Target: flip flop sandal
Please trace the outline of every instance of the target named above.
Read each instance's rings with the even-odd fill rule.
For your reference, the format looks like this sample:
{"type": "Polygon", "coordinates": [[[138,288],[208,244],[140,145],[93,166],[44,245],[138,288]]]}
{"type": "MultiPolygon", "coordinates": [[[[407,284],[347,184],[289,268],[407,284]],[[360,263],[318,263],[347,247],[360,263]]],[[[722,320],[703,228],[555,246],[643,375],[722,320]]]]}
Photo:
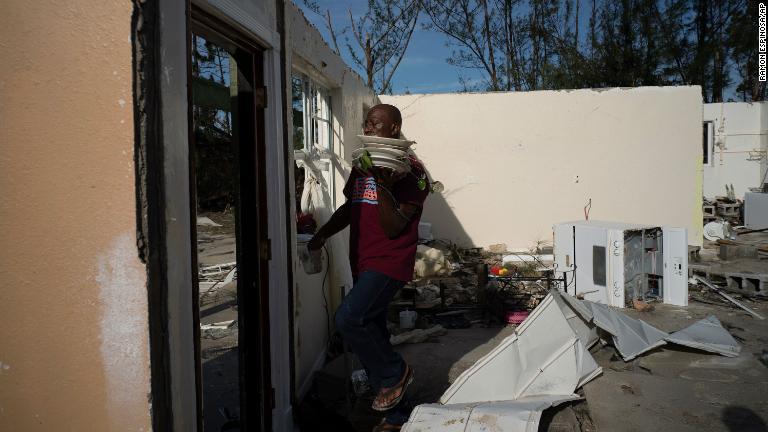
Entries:
{"type": "Polygon", "coordinates": [[[371,408],[378,411],[386,411],[391,409],[397,405],[402,399],[408,387],[413,382],[413,371],[410,367],[406,365],[406,370],[403,377],[399,383],[393,387],[386,389],[382,389],[374,400],[371,408]],[[381,399],[389,399],[390,396],[399,390],[399,394],[395,397],[386,405],[382,405],[381,399]]]}

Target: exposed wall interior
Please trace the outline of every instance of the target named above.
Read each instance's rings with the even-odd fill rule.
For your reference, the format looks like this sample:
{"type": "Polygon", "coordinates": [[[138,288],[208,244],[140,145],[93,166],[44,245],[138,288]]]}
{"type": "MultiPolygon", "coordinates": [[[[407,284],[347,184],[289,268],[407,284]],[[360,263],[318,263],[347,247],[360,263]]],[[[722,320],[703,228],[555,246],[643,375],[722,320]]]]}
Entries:
{"type": "Polygon", "coordinates": [[[742,200],[749,189],[759,187],[768,166],[768,104],[764,102],[754,103],[733,102],[704,104],[703,111],[703,121],[712,123],[712,137],[709,143],[711,157],[709,163],[704,165],[703,173],[704,196],[709,199],[727,195],[726,186],[732,186],[736,197],[742,200]]]}
{"type": "Polygon", "coordinates": [[[591,201],[590,219],[686,227],[691,245],[702,244],[701,187],[701,126],[702,101],[700,87],[693,86],[592,90],[381,96],[382,101],[399,107],[403,114],[403,130],[405,137],[416,141],[415,152],[424,161],[431,178],[444,182],[445,192],[428,197],[422,221],[431,222],[434,237],[450,240],[461,245],[485,246],[502,243],[511,248],[532,248],[540,241],[552,242],[552,224],[585,217],[585,208],[591,201]]]}
{"type": "Polygon", "coordinates": [[[0,430],[31,431],[70,430],[150,430],[150,372],[147,327],[146,269],[139,258],[136,243],[136,199],[134,165],[134,130],[132,101],[131,2],[87,0],[67,5],[51,1],[30,2],[12,1],[4,5],[0,20],[2,64],[0,68],[0,143],[0,189],[3,195],[0,207],[0,276],[4,282],[0,298],[0,430]]]}

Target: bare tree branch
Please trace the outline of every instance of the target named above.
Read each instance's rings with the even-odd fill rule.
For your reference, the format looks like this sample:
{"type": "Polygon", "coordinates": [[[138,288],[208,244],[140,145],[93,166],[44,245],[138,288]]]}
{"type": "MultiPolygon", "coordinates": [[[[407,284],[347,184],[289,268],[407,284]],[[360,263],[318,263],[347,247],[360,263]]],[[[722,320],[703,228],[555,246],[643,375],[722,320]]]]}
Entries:
{"type": "Polygon", "coordinates": [[[334,52],[338,55],[342,54],[341,53],[338,44],[336,35],[332,24],[332,20],[331,15],[329,10],[326,10],[326,26],[329,32],[333,45],[334,52]]]}

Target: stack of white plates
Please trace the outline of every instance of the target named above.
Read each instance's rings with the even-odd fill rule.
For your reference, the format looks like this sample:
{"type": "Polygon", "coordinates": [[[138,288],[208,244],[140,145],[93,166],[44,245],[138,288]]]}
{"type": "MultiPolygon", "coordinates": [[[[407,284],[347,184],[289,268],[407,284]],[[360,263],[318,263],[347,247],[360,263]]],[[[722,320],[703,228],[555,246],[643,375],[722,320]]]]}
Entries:
{"type": "Polygon", "coordinates": [[[363,167],[364,165],[361,161],[361,157],[367,154],[374,166],[382,167],[392,169],[398,172],[406,172],[410,171],[409,147],[415,142],[406,140],[363,135],[358,135],[362,143],[362,147],[352,153],[353,160],[358,167],[363,167]]]}

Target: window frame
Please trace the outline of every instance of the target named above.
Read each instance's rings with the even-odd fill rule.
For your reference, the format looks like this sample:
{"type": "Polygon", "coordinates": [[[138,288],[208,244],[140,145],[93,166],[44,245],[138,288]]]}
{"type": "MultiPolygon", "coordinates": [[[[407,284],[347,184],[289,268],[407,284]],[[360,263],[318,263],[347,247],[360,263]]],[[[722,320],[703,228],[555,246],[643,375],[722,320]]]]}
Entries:
{"type": "Polygon", "coordinates": [[[703,129],[702,132],[702,162],[703,166],[714,167],[714,120],[706,120],[702,122],[703,129]],[[706,151],[704,148],[706,145],[706,151]]]}
{"type": "Polygon", "coordinates": [[[318,156],[321,151],[334,152],[333,131],[333,120],[331,90],[299,69],[294,69],[291,74],[291,82],[297,79],[301,80],[302,97],[302,108],[304,131],[303,135],[304,145],[303,151],[310,156],[318,156]],[[324,124],[323,128],[318,126],[324,124]]]}
{"type": "MultiPolygon", "coordinates": [[[[334,156],[335,144],[334,140],[332,87],[314,74],[305,72],[303,68],[294,66],[290,74],[292,86],[296,79],[301,80],[301,85],[303,137],[304,145],[302,150],[294,150],[294,159],[302,161],[301,166],[308,167],[313,171],[315,176],[321,175],[329,198],[328,204],[331,209],[335,208],[336,200],[335,170],[331,160],[334,156]]],[[[290,101],[293,105],[293,88],[290,101]]]]}

